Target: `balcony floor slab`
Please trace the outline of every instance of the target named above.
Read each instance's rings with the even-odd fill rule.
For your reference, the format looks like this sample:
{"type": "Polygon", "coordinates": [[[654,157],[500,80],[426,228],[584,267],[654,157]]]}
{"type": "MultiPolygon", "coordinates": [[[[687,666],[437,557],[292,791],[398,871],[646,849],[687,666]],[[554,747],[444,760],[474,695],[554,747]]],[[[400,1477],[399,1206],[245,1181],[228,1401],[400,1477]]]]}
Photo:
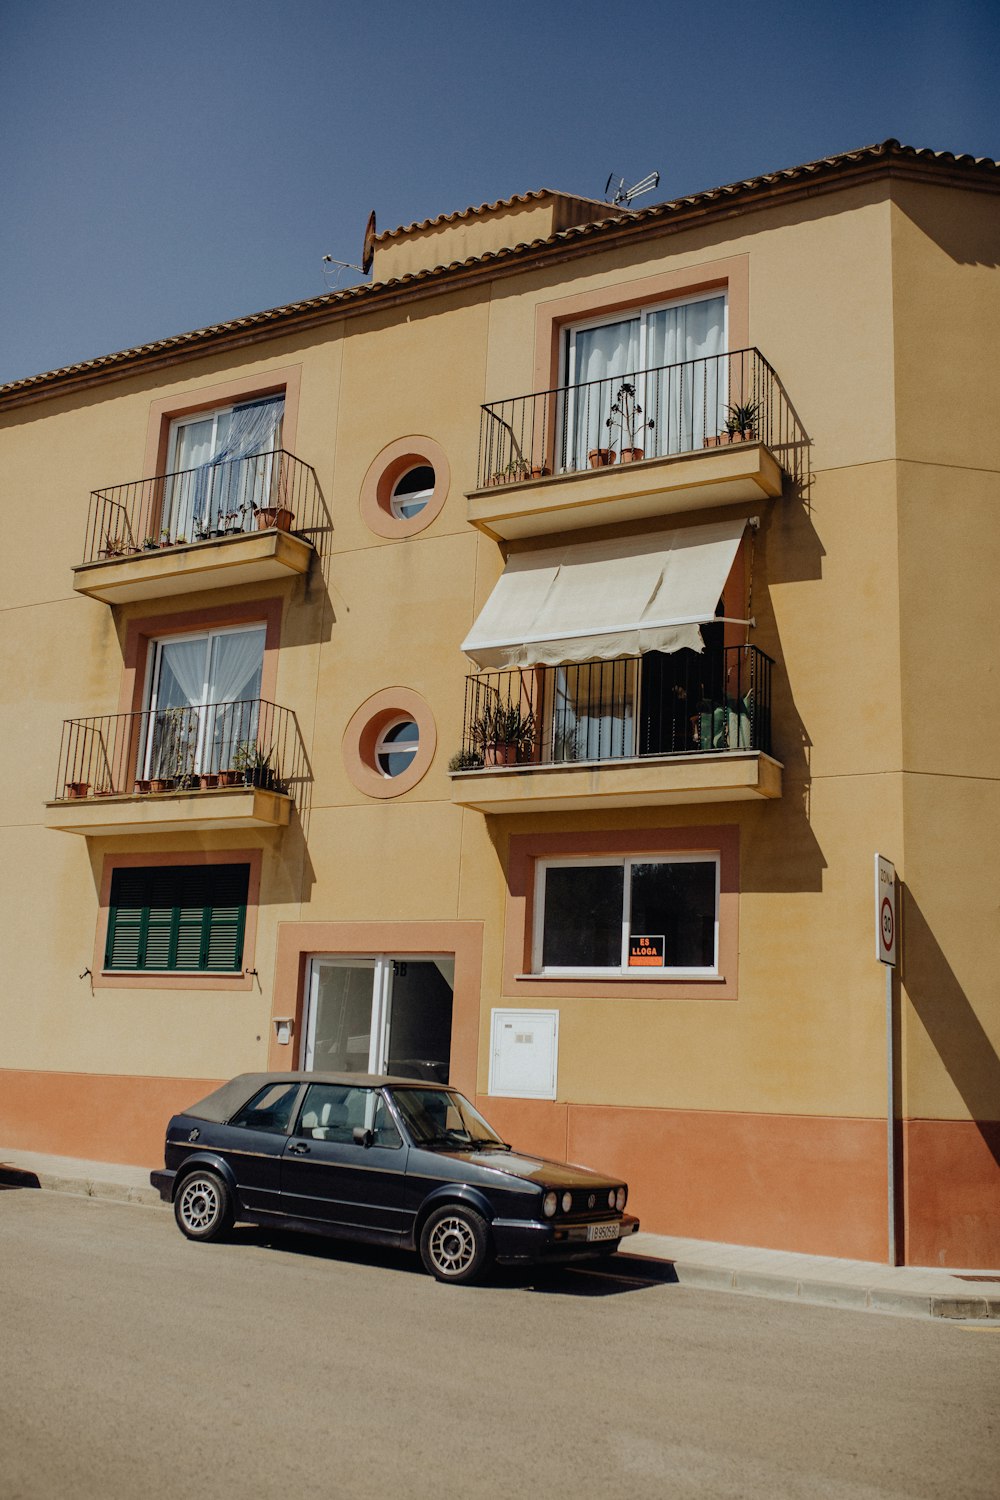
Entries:
{"type": "Polygon", "coordinates": [[[521,813],[614,809],[779,798],[782,793],[782,765],[761,751],[729,751],[722,753],[653,758],[645,757],[623,761],[501,767],[452,774],[452,802],[488,814],[516,815],[521,813]]]}
{"type": "Polygon", "coordinates": [[[697,452],[579,471],[477,490],[467,495],[469,523],[498,539],[510,540],[630,521],[638,521],[734,504],[758,503],[782,494],[782,470],[770,449],[764,444],[748,442],[708,448],[697,452]]]}
{"type": "Polygon", "coordinates": [[[292,799],[287,795],[259,788],[227,788],[189,793],[144,794],[140,796],[88,797],[46,803],[46,827],[88,836],[134,836],[172,832],[195,832],[216,830],[284,828],[289,822],[292,799]]]}
{"type": "Polygon", "coordinates": [[[314,549],[309,541],[293,533],[271,529],[198,542],[187,543],[79,565],[74,570],[74,590],[111,605],[146,599],[296,576],[307,572],[314,549]]]}

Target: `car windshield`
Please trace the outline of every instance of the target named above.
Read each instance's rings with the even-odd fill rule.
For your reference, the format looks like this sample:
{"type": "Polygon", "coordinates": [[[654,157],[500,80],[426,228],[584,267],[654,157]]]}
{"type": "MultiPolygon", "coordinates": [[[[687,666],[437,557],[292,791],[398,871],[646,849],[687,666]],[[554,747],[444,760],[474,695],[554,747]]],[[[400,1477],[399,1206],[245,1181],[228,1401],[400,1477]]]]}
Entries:
{"type": "Polygon", "coordinates": [[[393,1090],[393,1099],[416,1145],[427,1148],[456,1149],[509,1149],[506,1144],[463,1096],[451,1090],[408,1088],[393,1090]]]}

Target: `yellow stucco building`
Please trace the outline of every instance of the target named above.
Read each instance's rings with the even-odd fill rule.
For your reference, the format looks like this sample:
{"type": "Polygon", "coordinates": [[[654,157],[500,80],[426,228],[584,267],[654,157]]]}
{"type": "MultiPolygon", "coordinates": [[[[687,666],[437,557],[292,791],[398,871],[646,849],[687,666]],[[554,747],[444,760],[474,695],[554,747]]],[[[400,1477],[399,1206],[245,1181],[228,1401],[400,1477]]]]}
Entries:
{"type": "Polygon", "coordinates": [[[892,858],[899,882],[895,1101],[899,1247],[908,1263],[1000,1265],[1000,783],[995,602],[1000,563],[1000,165],[886,144],[635,212],[544,190],[376,235],[372,282],[0,387],[6,538],[0,557],[4,727],[0,1142],[12,1147],[157,1165],[166,1117],[238,1071],[305,1066],[450,1077],[515,1144],[624,1173],[646,1229],[874,1260],[887,1255],[885,982],[875,949],[873,855],[892,858]]]}

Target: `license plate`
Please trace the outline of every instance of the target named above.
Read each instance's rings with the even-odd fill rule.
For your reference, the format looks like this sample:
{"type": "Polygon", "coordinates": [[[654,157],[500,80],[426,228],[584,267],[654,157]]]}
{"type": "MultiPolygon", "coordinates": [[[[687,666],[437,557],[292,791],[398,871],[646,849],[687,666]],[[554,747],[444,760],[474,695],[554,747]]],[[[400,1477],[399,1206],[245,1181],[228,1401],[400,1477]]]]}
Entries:
{"type": "Polygon", "coordinates": [[[588,1228],[587,1241],[597,1241],[614,1240],[620,1237],[620,1223],[609,1223],[591,1224],[588,1228]]]}

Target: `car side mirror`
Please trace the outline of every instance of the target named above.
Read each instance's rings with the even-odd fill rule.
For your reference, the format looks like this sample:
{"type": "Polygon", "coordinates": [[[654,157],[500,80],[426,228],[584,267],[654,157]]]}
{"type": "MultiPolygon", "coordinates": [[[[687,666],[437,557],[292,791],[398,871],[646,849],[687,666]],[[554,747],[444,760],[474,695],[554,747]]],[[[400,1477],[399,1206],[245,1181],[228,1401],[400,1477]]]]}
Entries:
{"type": "Polygon", "coordinates": [[[372,1130],[357,1126],[353,1128],[353,1138],[354,1142],[367,1148],[372,1144],[374,1138],[372,1130]]]}

